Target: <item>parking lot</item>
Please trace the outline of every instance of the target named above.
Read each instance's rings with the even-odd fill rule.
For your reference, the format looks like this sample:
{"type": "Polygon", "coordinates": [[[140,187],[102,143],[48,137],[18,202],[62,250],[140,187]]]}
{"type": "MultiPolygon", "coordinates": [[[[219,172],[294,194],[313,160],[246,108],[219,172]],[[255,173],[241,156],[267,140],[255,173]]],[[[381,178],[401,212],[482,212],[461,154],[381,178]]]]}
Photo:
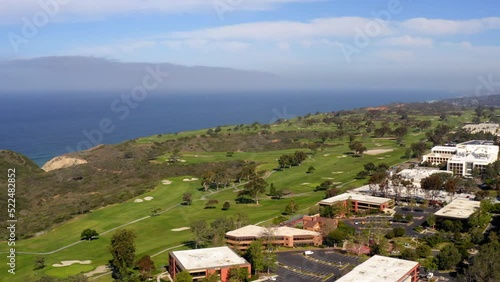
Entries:
{"type": "Polygon", "coordinates": [[[346,273],[353,267],[359,264],[359,258],[352,256],[346,255],[330,250],[316,250],[311,254],[306,256],[303,252],[283,252],[277,254],[277,259],[280,265],[275,272],[278,275],[274,281],[291,281],[295,282],[308,281],[334,281],[346,273]]]}
{"type": "Polygon", "coordinates": [[[434,208],[415,208],[412,210],[408,207],[405,206],[401,207],[396,207],[395,209],[396,213],[401,214],[405,216],[411,214],[413,218],[410,223],[396,222],[391,221],[392,217],[384,216],[367,216],[366,218],[344,219],[343,221],[347,224],[357,229],[364,229],[373,227],[377,226],[379,228],[387,229],[387,231],[395,227],[404,227],[406,231],[406,236],[418,237],[420,238],[425,236],[425,234],[421,234],[414,231],[414,228],[423,224],[429,216],[429,215],[437,210],[434,208]]]}

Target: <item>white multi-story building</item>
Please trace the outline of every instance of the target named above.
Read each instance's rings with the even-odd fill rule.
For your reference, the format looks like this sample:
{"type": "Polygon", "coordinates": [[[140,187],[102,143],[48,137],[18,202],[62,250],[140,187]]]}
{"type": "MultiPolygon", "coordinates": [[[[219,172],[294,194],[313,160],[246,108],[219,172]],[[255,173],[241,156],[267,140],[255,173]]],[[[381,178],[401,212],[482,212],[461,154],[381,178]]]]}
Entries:
{"type": "Polygon", "coordinates": [[[473,140],[467,142],[461,143],[457,145],[457,152],[447,161],[447,170],[452,171],[455,175],[470,176],[472,173],[473,169],[484,169],[489,164],[495,162],[498,158],[499,148],[497,145],[493,145],[492,141],[473,140]]]}
{"type": "Polygon", "coordinates": [[[423,156],[423,162],[427,162],[432,164],[433,165],[438,165],[446,163],[457,151],[457,147],[453,146],[436,146],[431,149],[431,153],[427,154],[423,156]]]}
{"type": "Polygon", "coordinates": [[[483,169],[485,166],[494,162],[498,159],[499,148],[497,145],[493,145],[493,141],[477,140],[473,140],[458,144],[455,146],[437,146],[432,148],[431,153],[423,156],[423,162],[428,162],[434,165],[446,163],[448,171],[452,171],[455,175],[468,176],[472,174],[473,169],[483,169]]]}

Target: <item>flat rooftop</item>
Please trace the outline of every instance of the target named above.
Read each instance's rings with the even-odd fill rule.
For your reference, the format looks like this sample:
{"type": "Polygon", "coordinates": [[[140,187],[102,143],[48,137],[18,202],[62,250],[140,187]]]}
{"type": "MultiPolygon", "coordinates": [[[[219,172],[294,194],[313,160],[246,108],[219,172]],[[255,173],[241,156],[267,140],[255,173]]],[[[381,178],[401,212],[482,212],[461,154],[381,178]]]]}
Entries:
{"type": "Polygon", "coordinates": [[[364,203],[377,204],[383,204],[387,202],[391,201],[391,199],[387,198],[371,196],[367,195],[352,193],[345,193],[329,198],[325,199],[319,202],[320,205],[330,205],[337,202],[345,201],[349,199],[360,202],[364,203]]]}
{"type": "Polygon", "coordinates": [[[457,150],[458,149],[454,146],[434,146],[432,149],[432,150],[447,151],[453,152],[457,150]]]}
{"type": "Polygon", "coordinates": [[[184,269],[189,271],[201,269],[206,269],[224,267],[240,265],[249,263],[245,259],[239,256],[233,251],[228,247],[216,247],[214,248],[210,248],[190,250],[178,251],[171,252],[178,262],[184,269]]]}
{"type": "Polygon", "coordinates": [[[457,144],[458,145],[487,145],[489,146],[494,144],[494,142],[489,140],[472,140],[457,144]]]}
{"type": "Polygon", "coordinates": [[[363,263],[354,268],[354,269],[336,281],[339,282],[357,282],[361,281],[366,282],[395,282],[399,281],[409,272],[419,264],[418,262],[411,261],[375,255],[363,263]]]}
{"type": "Polygon", "coordinates": [[[439,170],[438,168],[418,167],[417,168],[409,169],[405,169],[401,170],[398,174],[403,178],[406,180],[411,180],[416,187],[420,187],[421,183],[421,180],[433,174],[438,173],[443,173],[452,174],[452,172],[451,171],[447,171],[439,170]]]}
{"type": "Polygon", "coordinates": [[[462,219],[466,219],[470,217],[475,211],[479,210],[480,206],[480,201],[474,201],[463,199],[455,199],[449,204],[444,207],[435,213],[436,216],[451,218],[462,219]]]}
{"type": "Polygon", "coordinates": [[[275,236],[317,236],[321,235],[320,233],[313,231],[283,226],[284,227],[277,227],[267,228],[259,226],[253,225],[248,225],[243,227],[226,233],[227,236],[240,237],[255,237],[257,238],[270,235],[275,236]]]}

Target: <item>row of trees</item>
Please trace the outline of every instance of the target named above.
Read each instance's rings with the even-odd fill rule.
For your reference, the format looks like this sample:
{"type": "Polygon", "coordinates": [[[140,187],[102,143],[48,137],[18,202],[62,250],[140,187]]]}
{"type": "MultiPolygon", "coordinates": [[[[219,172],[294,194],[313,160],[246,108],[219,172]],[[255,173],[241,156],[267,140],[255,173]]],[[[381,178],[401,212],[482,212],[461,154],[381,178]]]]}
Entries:
{"type": "Polygon", "coordinates": [[[301,165],[303,161],[307,159],[307,155],[305,152],[301,151],[297,151],[293,154],[287,154],[281,155],[278,159],[278,165],[280,169],[286,168],[290,168],[292,166],[297,166],[301,165]]]}
{"type": "Polygon", "coordinates": [[[231,217],[224,217],[218,218],[208,224],[206,220],[196,220],[190,223],[190,229],[193,233],[194,237],[193,247],[196,248],[208,246],[225,246],[225,233],[231,230],[237,229],[242,227],[248,224],[248,215],[241,213],[237,213],[231,217]]]}

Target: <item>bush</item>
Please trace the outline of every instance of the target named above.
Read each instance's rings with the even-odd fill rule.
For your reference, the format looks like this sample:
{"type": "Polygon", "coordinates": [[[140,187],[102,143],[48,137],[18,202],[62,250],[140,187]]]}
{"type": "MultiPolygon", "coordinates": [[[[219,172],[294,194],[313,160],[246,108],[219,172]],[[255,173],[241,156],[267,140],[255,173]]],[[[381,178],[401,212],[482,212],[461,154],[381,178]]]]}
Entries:
{"type": "Polygon", "coordinates": [[[404,218],[402,214],[395,214],[393,217],[393,221],[399,222],[403,221],[403,217],[404,218]]]}
{"type": "Polygon", "coordinates": [[[416,250],[415,249],[417,255],[421,258],[425,258],[431,255],[432,253],[432,252],[431,248],[427,245],[421,245],[417,247],[416,250]]]}
{"type": "Polygon", "coordinates": [[[414,231],[418,233],[422,232],[423,230],[424,229],[420,226],[418,226],[414,228],[414,231]]]}
{"type": "Polygon", "coordinates": [[[397,227],[393,228],[394,237],[402,237],[406,235],[406,231],[405,228],[401,227],[397,227]]]}
{"type": "Polygon", "coordinates": [[[419,258],[418,257],[415,251],[415,250],[406,248],[406,249],[402,251],[401,256],[401,258],[407,260],[415,261],[419,258]]]}

